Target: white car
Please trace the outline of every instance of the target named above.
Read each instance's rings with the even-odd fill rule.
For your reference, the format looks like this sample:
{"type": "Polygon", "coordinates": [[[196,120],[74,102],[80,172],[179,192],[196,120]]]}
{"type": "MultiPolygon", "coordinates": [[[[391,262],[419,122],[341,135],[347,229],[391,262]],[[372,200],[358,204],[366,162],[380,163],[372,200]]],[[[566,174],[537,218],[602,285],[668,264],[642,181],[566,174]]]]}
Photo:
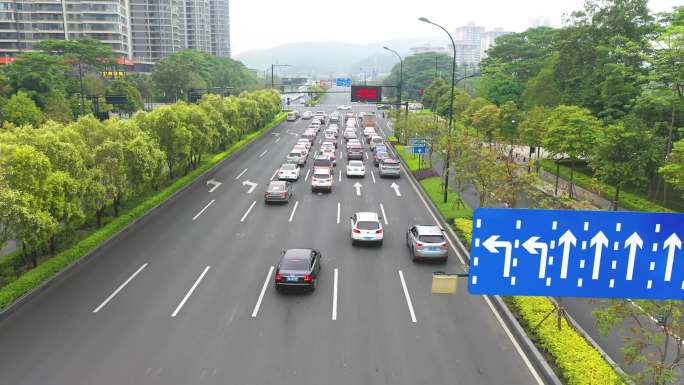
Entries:
{"type": "Polygon", "coordinates": [[[337,105],[337,110],[351,110],[351,106],[345,105],[339,105],[338,107],[337,105]]]}
{"type": "Polygon", "coordinates": [[[350,146],[352,146],[356,145],[361,146],[361,143],[359,139],[351,138],[347,141],[347,145],[350,146]]]}
{"type": "Polygon", "coordinates": [[[346,173],[347,177],[351,177],[356,176],[361,177],[365,177],[365,167],[363,161],[357,160],[350,160],[347,165],[346,168],[346,173]]]}
{"type": "Polygon", "coordinates": [[[302,148],[303,149],[297,148],[293,148],[289,154],[287,155],[286,160],[289,163],[294,163],[298,165],[303,165],[306,163],[307,157],[306,150],[302,148]]]}
{"type": "Polygon", "coordinates": [[[351,231],[351,238],[353,246],[359,242],[373,242],[382,244],[383,240],[383,229],[381,221],[383,219],[374,212],[358,212],[350,217],[351,231]]]}
{"type": "Polygon", "coordinates": [[[339,128],[338,124],[330,124],[327,129],[332,130],[338,131],[339,129],[339,128]]]}
{"type": "Polygon", "coordinates": [[[314,172],[312,177],[311,184],[312,192],[314,192],[322,190],[330,192],[332,191],[333,177],[331,169],[326,167],[321,167],[319,168],[314,168],[314,172]]]}
{"type": "Polygon", "coordinates": [[[343,135],[344,139],[357,138],[355,130],[345,130],[344,134],[343,135]]]}
{"type": "Polygon", "coordinates": [[[365,127],[363,131],[364,137],[369,138],[367,137],[371,137],[377,135],[375,129],[372,127],[365,127]]]}
{"type": "Polygon", "coordinates": [[[313,113],[310,111],[305,111],[302,115],[302,119],[306,119],[304,120],[311,119],[313,117],[313,113]]]}
{"type": "Polygon", "coordinates": [[[284,163],[280,168],[278,172],[278,180],[296,181],[299,179],[300,173],[300,169],[297,164],[290,163],[284,163]]]}
{"type": "Polygon", "coordinates": [[[371,151],[372,150],[374,150],[376,145],[381,144],[383,144],[383,140],[382,137],[376,135],[376,136],[371,137],[369,143],[371,151]]]}
{"type": "Polygon", "coordinates": [[[297,141],[297,145],[302,145],[306,147],[308,149],[310,149],[311,145],[311,143],[308,139],[304,138],[302,138],[297,141]]]}

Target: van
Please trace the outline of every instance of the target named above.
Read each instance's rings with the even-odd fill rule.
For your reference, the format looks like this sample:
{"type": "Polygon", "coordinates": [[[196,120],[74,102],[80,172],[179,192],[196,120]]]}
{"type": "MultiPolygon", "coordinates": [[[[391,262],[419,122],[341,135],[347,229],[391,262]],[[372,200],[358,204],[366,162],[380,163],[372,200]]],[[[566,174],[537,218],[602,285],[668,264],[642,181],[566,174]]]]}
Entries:
{"type": "Polygon", "coordinates": [[[286,119],[288,121],[295,121],[299,118],[299,114],[298,111],[292,111],[288,112],[286,119]]]}

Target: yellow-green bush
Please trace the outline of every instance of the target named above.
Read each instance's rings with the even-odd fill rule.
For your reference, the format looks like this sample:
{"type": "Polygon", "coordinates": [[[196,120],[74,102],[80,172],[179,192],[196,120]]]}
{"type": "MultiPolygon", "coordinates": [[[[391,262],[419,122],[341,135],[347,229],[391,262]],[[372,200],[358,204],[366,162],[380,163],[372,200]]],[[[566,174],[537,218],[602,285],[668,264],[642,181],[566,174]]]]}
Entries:
{"type": "Polygon", "coordinates": [[[464,244],[469,250],[470,246],[470,240],[472,236],[472,219],[464,218],[460,218],[456,217],[454,221],[454,228],[457,233],[459,237],[464,243],[464,244]]]}
{"type": "Polygon", "coordinates": [[[553,303],[545,297],[508,297],[507,303],[517,315],[527,333],[535,342],[538,347],[549,354],[564,383],[571,385],[624,384],[624,382],[611,366],[601,356],[596,350],[563,319],[561,331],[557,327],[557,319],[553,316],[548,317],[544,323],[536,327],[543,318],[555,309],[553,303]]]}

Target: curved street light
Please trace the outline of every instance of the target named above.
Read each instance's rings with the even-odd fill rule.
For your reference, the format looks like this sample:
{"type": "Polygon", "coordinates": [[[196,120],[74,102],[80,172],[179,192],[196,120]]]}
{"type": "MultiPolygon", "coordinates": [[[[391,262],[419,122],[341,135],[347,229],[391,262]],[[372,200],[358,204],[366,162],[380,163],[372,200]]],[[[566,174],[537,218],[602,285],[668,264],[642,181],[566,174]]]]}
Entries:
{"type": "Polygon", "coordinates": [[[449,117],[447,143],[447,150],[445,166],[443,199],[444,203],[446,203],[448,199],[449,164],[450,160],[450,151],[451,137],[453,118],[454,89],[455,85],[456,54],[456,49],[454,40],[448,30],[424,17],[419,17],[419,21],[434,25],[444,31],[449,37],[451,41],[453,49],[452,74],[450,97],[449,117]]]}

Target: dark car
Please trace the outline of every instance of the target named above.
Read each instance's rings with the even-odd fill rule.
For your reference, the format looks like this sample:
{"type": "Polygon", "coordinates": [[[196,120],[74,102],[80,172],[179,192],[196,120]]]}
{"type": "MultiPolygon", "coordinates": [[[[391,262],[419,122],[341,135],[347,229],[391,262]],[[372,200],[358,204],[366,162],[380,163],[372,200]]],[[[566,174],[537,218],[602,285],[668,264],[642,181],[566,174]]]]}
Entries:
{"type": "Polygon", "coordinates": [[[384,159],[392,157],[386,152],[378,151],[373,156],[374,164],[377,168],[379,165],[384,159]]]}
{"type": "Polygon", "coordinates": [[[359,145],[348,145],[347,148],[347,159],[350,160],[363,160],[363,150],[361,146],[359,145]]]}
{"type": "Polygon", "coordinates": [[[321,266],[321,255],[320,251],[313,249],[289,249],[284,251],[275,273],[275,285],[277,290],[287,287],[302,287],[314,290],[317,285],[317,279],[321,266]]]}
{"type": "Polygon", "coordinates": [[[292,189],[292,183],[285,181],[273,181],[270,182],[264,195],[265,203],[278,202],[289,202],[293,194],[292,189]]]}

